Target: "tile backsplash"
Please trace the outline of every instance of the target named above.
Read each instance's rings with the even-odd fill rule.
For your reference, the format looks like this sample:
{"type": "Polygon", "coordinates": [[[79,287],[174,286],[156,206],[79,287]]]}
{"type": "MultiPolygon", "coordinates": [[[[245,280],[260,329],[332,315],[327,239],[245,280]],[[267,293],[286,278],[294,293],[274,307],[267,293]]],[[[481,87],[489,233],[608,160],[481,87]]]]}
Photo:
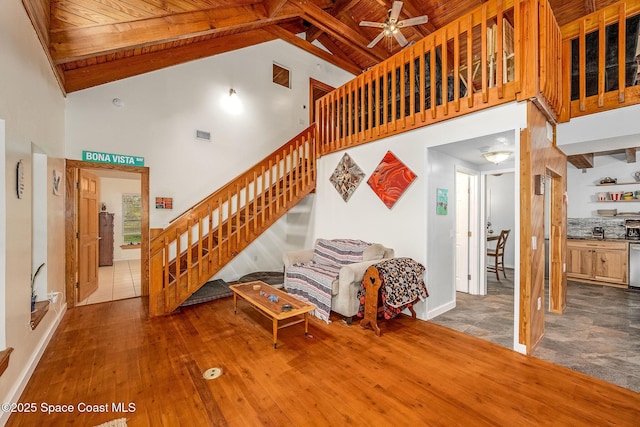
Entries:
{"type": "Polygon", "coordinates": [[[592,231],[594,227],[604,227],[604,237],[609,239],[616,238],[625,238],[625,219],[613,217],[599,217],[597,218],[567,218],[567,225],[568,228],[567,233],[568,238],[579,238],[592,237],[592,231]]]}

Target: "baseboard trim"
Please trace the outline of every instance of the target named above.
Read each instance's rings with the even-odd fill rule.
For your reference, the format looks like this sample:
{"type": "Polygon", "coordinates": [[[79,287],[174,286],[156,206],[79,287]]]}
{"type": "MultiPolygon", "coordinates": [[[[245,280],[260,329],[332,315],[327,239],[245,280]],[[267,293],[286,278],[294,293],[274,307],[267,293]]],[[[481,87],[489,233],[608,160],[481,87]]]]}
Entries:
{"type": "Polygon", "coordinates": [[[438,316],[439,315],[451,310],[455,308],[457,306],[456,305],[455,301],[451,301],[433,309],[434,310],[429,310],[427,314],[427,319],[432,319],[438,316]]]}
{"type": "MultiPolygon", "coordinates": [[[[66,302],[62,307],[59,313],[57,313],[57,317],[43,336],[39,344],[19,377],[19,379],[8,394],[8,398],[7,402],[17,402],[25,388],[52,337],[54,333],[57,329],[67,309],[66,302]]],[[[12,412],[3,412],[0,416],[0,425],[4,426],[7,422],[12,412]]],[[[56,311],[54,310],[50,312],[56,313],[56,311]]]]}
{"type": "Polygon", "coordinates": [[[526,347],[525,345],[518,343],[514,343],[514,347],[513,350],[522,354],[527,354],[526,347]]]}

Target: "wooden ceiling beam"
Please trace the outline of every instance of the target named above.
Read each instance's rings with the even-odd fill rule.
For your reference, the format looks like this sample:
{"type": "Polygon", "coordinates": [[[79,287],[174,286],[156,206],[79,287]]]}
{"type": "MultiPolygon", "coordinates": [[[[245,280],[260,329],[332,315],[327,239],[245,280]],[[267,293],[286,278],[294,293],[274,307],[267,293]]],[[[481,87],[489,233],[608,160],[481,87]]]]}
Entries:
{"type": "Polygon", "coordinates": [[[363,70],[354,63],[339,56],[333,55],[303,39],[276,25],[265,28],[265,30],[285,41],[308,52],[317,57],[335,65],[357,76],[363,70]]]}
{"type": "Polygon", "coordinates": [[[320,35],[324,34],[324,32],[320,29],[314,25],[313,25],[306,31],[305,38],[308,42],[312,42],[320,37],[320,35]]]}
{"type": "Polygon", "coordinates": [[[262,29],[258,29],[189,44],[167,50],[160,50],[144,54],[129,56],[120,59],[71,70],[65,72],[65,87],[68,92],[76,91],[122,79],[194,60],[200,59],[273,40],[278,37],[262,29]]]}
{"type": "Polygon", "coordinates": [[[594,162],[594,153],[586,153],[588,154],[573,155],[567,156],[567,161],[577,168],[580,169],[584,169],[593,168],[594,162]]]}
{"type": "Polygon", "coordinates": [[[627,163],[636,163],[636,148],[629,148],[625,149],[625,155],[627,163]]]}
{"type": "Polygon", "coordinates": [[[299,16],[299,9],[285,4],[276,16],[268,18],[261,3],[247,6],[184,13],[117,24],[110,24],[84,28],[71,28],[66,30],[51,32],[50,37],[50,48],[53,60],[57,64],[85,59],[94,56],[118,52],[168,42],[232,30],[239,31],[247,31],[275,24],[299,16]]]}
{"type": "Polygon", "coordinates": [[[374,62],[378,63],[385,59],[388,55],[380,52],[376,49],[369,49],[366,47],[369,42],[363,35],[346,25],[336,18],[313,4],[306,2],[303,0],[298,0],[297,5],[303,12],[307,20],[333,37],[362,54],[374,62]]]}
{"type": "Polygon", "coordinates": [[[285,4],[286,4],[288,0],[263,0],[263,2],[266,12],[266,16],[268,17],[272,17],[280,11],[285,4]]]}
{"type": "Polygon", "coordinates": [[[334,55],[343,59],[354,63],[360,70],[365,68],[355,63],[343,50],[338,47],[326,33],[322,33],[319,37],[318,40],[322,45],[334,55]]]}
{"type": "MultiPolygon", "coordinates": [[[[328,12],[331,15],[338,18],[345,13],[346,13],[357,4],[362,0],[337,0],[333,6],[328,12]]],[[[306,37],[307,41],[311,42],[319,38],[320,35],[324,33],[323,30],[313,25],[307,32],[306,37]]]]}

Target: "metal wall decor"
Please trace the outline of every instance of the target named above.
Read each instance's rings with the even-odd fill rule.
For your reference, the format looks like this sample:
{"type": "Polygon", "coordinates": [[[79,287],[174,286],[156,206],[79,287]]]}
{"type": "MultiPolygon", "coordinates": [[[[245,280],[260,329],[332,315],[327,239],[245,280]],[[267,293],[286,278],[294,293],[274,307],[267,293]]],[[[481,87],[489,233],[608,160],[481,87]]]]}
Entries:
{"type": "Polygon", "coordinates": [[[388,151],[383,158],[370,177],[367,182],[372,189],[390,210],[417,176],[390,151],[388,151]]]}
{"type": "Polygon", "coordinates": [[[347,202],[366,175],[364,173],[360,168],[351,158],[348,154],[345,153],[330,178],[330,181],[334,186],[345,202],[347,202]]]}

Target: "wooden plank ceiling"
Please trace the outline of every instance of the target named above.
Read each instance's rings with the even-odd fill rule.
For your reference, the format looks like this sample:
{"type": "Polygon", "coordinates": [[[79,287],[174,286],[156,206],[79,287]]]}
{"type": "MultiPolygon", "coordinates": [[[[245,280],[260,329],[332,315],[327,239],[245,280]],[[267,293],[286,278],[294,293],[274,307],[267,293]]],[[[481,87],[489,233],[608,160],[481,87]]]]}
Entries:
{"type": "MultiPolygon", "coordinates": [[[[23,0],[24,5],[47,52],[63,91],[68,93],[155,70],[280,38],[355,74],[384,60],[401,49],[394,39],[383,40],[370,50],[366,45],[381,32],[379,28],[361,27],[357,24],[362,20],[384,22],[393,0],[52,0],[23,0]],[[318,47],[313,42],[322,44],[326,51],[318,47]]],[[[482,4],[484,0],[404,0],[400,20],[427,14],[429,21],[425,24],[403,28],[402,32],[409,42],[418,40],[482,4]]],[[[615,2],[611,0],[550,0],[561,25],[615,2]]]]}

